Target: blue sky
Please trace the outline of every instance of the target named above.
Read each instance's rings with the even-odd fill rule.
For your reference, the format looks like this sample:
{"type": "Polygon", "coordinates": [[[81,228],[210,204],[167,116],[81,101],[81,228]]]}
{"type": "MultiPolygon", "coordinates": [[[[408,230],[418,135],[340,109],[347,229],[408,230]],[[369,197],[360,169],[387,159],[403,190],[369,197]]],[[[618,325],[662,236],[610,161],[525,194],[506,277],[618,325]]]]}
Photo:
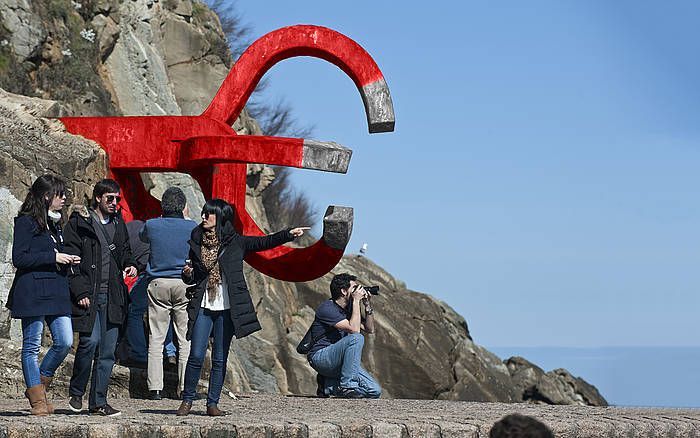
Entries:
{"type": "Polygon", "coordinates": [[[396,132],[369,136],[361,100],[351,80],[334,66],[318,59],[298,58],[285,61],[269,71],[268,98],[288,100],[302,124],[315,125],[314,138],[340,142],[355,151],[347,175],[299,170],[293,180],[314,202],[320,215],[329,204],[355,207],[355,228],[348,252],[355,252],[367,241],[369,257],[413,289],[445,300],[467,319],[474,339],[485,346],[700,346],[700,331],[696,323],[700,302],[700,28],[696,23],[700,10],[698,2],[592,1],[468,2],[453,1],[413,2],[239,1],[236,8],[258,36],[292,23],[328,26],[354,39],[372,55],[387,79],[396,109],[396,132]]]}

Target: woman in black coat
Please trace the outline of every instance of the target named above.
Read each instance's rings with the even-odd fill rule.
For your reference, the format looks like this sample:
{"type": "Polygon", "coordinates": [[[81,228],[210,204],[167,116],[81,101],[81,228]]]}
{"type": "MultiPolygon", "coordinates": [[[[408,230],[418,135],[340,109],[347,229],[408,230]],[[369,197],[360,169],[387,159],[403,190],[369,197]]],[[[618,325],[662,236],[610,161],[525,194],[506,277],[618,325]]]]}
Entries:
{"type": "Polygon", "coordinates": [[[191,341],[191,348],[185,371],[183,401],[177,412],[179,416],[188,415],[196,394],[196,388],[201,372],[201,368],[210,336],[213,337],[212,348],[212,360],[207,401],[207,414],[211,416],[225,415],[217,406],[225,377],[227,358],[233,336],[241,338],[261,329],[243,274],[243,258],[248,251],[261,251],[273,248],[301,236],[308,227],[288,229],[264,237],[240,236],[233,227],[234,212],[231,205],[220,199],[214,199],[207,202],[202,209],[202,223],[192,231],[188,264],[183,271],[183,280],[190,285],[187,292],[189,298],[187,339],[191,341]]]}
{"type": "Polygon", "coordinates": [[[23,338],[21,357],[22,368],[26,386],[25,396],[29,399],[33,415],[46,415],[53,412],[53,406],[47,401],[46,392],[56,370],[65,358],[72,346],[71,308],[67,272],[69,266],[80,262],[80,257],[64,253],[63,237],[60,221],[62,208],[65,202],[65,183],[53,175],[41,175],[33,184],[23,203],[15,220],[12,253],[13,263],[17,270],[8,298],[7,306],[11,311],[12,317],[21,319],[23,338]],[[38,358],[44,322],[49,326],[53,343],[39,366],[38,358]]]}

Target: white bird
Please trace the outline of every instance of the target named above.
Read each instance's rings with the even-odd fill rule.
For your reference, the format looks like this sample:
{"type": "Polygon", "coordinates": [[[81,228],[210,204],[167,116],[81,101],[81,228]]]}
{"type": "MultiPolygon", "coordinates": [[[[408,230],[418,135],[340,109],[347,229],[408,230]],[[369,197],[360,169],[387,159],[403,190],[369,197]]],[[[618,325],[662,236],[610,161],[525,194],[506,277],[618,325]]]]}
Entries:
{"type": "Polygon", "coordinates": [[[367,243],[363,243],[360,249],[360,252],[361,254],[365,254],[367,251],[368,245],[367,243]]]}

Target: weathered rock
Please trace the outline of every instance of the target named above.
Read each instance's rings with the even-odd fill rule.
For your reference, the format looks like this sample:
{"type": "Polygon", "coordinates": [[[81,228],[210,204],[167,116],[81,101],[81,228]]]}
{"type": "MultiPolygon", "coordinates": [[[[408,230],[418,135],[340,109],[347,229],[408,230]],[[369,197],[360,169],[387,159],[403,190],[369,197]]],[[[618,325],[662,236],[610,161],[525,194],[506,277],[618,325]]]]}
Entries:
{"type": "Polygon", "coordinates": [[[44,173],[53,173],[61,176],[68,182],[69,194],[69,201],[82,200],[92,192],[92,185],[106,173],[106,154],[96,144],[65,132],[61,123],[43,117],[60,115],[63,107],[56,102],[14,95],[0,89],[0,196],[0,244],[0,303],[2,307],[0,311],[0,326],[4,327],[0,336],[18,336],[17,328],[10,330],[9,315],[4,306],[14,274],[11,265],[11,250],[13,219],[17,213],[20,201],[24,199],[27,191],[35,178],[44,173]]]}
{"type": "Polygon", "coordinates": [[[99,14],[92,19],[91,23],[99,37],[99,47],[100,57],[103,61],[112,52],[120,31],[118,26],[112,18],[99,14]]]}
{"type": "Polygon", "coordinates": [[[168,67],[168,75],[172,83],[177,102],[181,109],[183,115],[197,115],[202,113],[210,103],[229,71],[227,67],[221,63],[218,57],[209,55],[197,60],[186,63],[172,65],[168,67]]]}
{"type": "Polygon", "coordinates": [[[440,399],[484,401],[492,402],[497,401],[515,402],[519,400],[515,391],[512,380],[507,368],[497,356],[469,340],[463,340],[456,348],[453,354],[454,359],[452,359],[454,376],[457,381],[450,391],[440,395],[440,399]]]}
{"type": "Polygon", "coordinates": [[[1,24],[4,25],[11,35],[9,41],[13,48],[14,52],[22,62],[30,57],[39,47],[46,35],[40,19],[32,8],[30,0],[0,0],[1,24]]]}
{"type": "Polygon", "coordinates": [[[181,115],[167,75],[166,66],[156,44],[160,41],[160,34],[157,29],[159,15],[155,9],[151,10],[147,6],[145,0],[122,2],[118,10],[120,35],[111,53],[105,61],[106,73],[114,94],[113,98],[124,115],[181,115]]]}
{"type": "Polygon", "coordinates": [[[571,375],[567,370],[560,368],[547,373],[547,375],[555,378],[564,385],[569,396],[567,401],[560,404],[572,404],[569,400],[577,400],[582,405],[607,406],[607,402],[595,387],[582,379],[571,375]]]}
{"type": "Polygon", "coordinates": [[[191,25],[182,18],[175,16],[168,16],[163,22],[161,26],[164,37],[162,46],[165,58],[165,62],[168,67],[178,64],[189,63],[202,58],[210,50],[210,44],[206,39],[202,31],[196,27],[191,25]]]}
{"type": "Polygon", "coordinates": [[[579,378],[573,377],[567,370],[559,369],[545,373],[542,369],[521,357],[512,357],[504,361],[512,378],[514,387],[519,396],[518,400],[540,403],[553,404],[575,404],[584,405],[607,406],[607,402],[599,393],[596,388],[579,378]]]}

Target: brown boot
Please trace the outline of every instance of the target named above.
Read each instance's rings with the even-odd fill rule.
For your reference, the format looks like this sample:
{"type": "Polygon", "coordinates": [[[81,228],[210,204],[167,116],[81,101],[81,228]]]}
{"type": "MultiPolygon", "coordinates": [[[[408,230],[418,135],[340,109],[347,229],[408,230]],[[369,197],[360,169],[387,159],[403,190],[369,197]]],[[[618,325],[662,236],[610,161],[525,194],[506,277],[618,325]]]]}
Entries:
{"type": "Polygon", "coordinates": [[[41,375],[40,374],[40,379],[45,391],[47,410],[49,414],[53,414],[54,412],[54,407],[48,397],[48,391],[53,379],[53,377],[48,377],[41,375]]]}
{"type": "Polygon", "coordinates": [[[25,396],[29,399],[31,407],[31,414],[34,415],[44,416],[49,414],[46,403],[46,398],[44,386],[41,384],[35,385],[29,388],[25,392],[25,396]]]}
{"type": "Polygon", "coordinates": [[[216,404],[212,404],[212,405],[207,406],[207,415],[210,416],[223,416],[228,415],[228,413],[224,411],[220,410],[216,404]]]}
{"type": "Polygon", "coordinates": [[[182,402],[176,413],[177,416],[185,416],[189,415],[192,406],[192,402],[186,401],[182,401],[182,402]]]}

